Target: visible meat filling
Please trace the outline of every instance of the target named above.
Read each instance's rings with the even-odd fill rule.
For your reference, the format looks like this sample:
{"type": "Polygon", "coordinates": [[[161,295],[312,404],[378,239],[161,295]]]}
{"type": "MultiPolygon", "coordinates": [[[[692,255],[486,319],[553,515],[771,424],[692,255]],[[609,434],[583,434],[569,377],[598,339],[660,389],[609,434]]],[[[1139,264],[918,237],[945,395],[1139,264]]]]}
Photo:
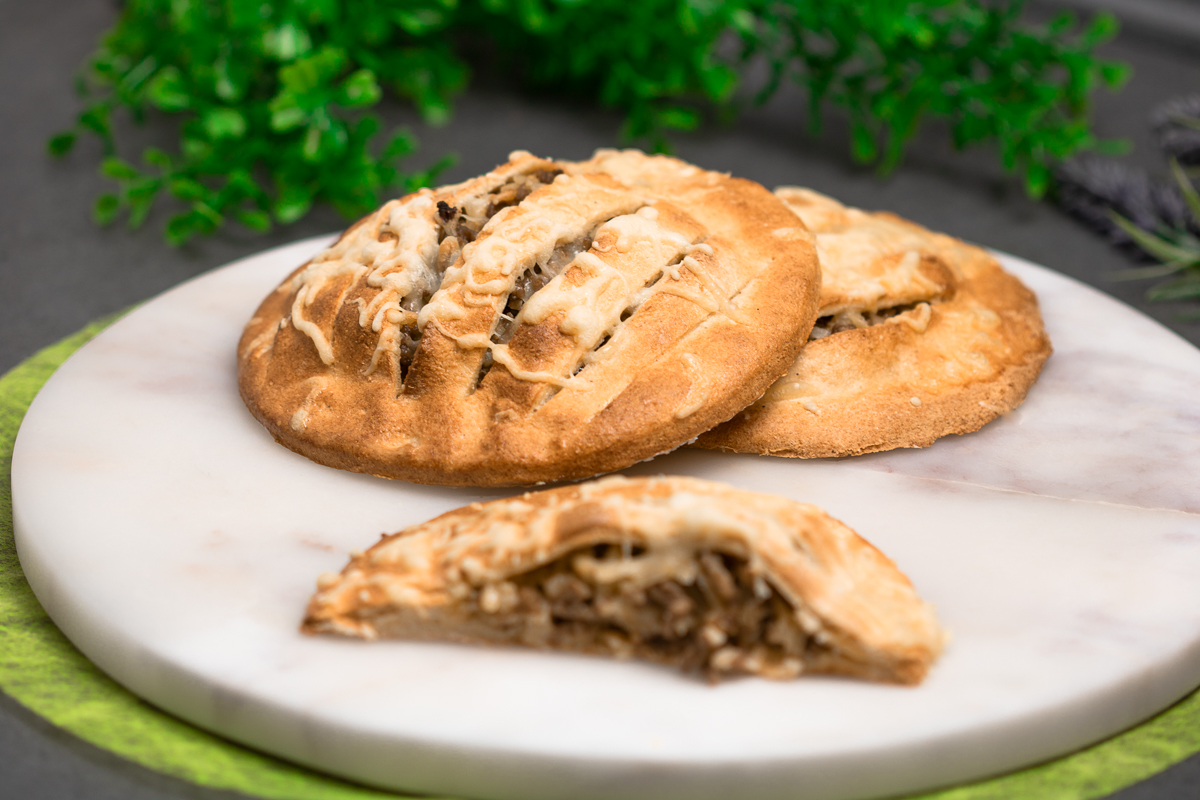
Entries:
{"type": "Polygon", "coordinates": [[[664,577],[664,555],[632,551],[625,553],[616,545],[599,545],[570,555],[507,581],[485,585],[478,594],[478,612],[493,616],[489,623],[510,629],[517,640],[533,646],[607,653],[620,657],[637,657],[704,673],[711,681],[727,673],[752,673],[772,678],[793,678],[804,670],[806,663],[829,651],[828,639],[811,613],[797,611],[742,558],[707,550],[685,556],[670,553],[671,577],[664,577]]]}
{"type": "Polygon", "coordinates": [[[440,226],[440,241],[449,238],[458,239],[460,247],[475,240],[483,226],[497,213],[504,208],[518,204],[536,190],[552,182],[562,171],[555,168],[514,176],[491,193],[465,199],[461,207],[451,206],[444,201],[438,202],[437,215],[440,226]]]}
{"type": "MultiPolygon", "coordinates": [[[[494,215],[502,209],[519,203],[539,188],[552,182],[562,170],[551,169],[515,176],[491,193],[465,199],[461,207],[450,206],[445,200],[437,202],[435,219],[439,227],[439,246],[436,258],[435,269],[440,276],[456,262],[464,245],[475,240],[479,232],[494,215]]],[[[421,334],[414,320],[400,331],[398,357],[402,383],[406,376],[420,342],[421,334]]],[[[518,301],[517,310],[526,297],[549,281],[564,265],[552,272],[538,265],[532,278],[527,274],[523,279],[525,286],[518,282],[518,288],[525,292],[518,301]]],[[[427,292],[405,297],[400,305],[405,310],[418,313],[433,295],[427,292]]],[[[501,317],[500,325],[507,333],[516,314],[507,309],[501,317]]],[[[393,232],[386,230],[380,233],[379,241],[389,241],[397,238],[393,232]]],[[[491,352],[485,355],[486,364],[480,375],[480,380],[491,365],[491,352]]],[[[566,264],[580,251],[576,250],[566,261],[566,264]]],[[[583,250],[591,246],[589,239],[583,250]]]]}
{"type": "MultiPolygon", "coordinates": [[[[503,344],[509,341],[516,329],[516,318],[527,300],[566,268],[579,253],[587,251],[591,246],[593,238],[589,235],[557,246],[544,263],[536,263],[524,271],[515,283],[507,298],[505,307],[500,314],[490,338],[493,343],[503,344]]],[[[477,388],[494,364],[490,350],[485,353],[476,381],[477,388]]]]}
{"type": "Polygon", "coordinates": [[[509,340],[515,328],[516,317],[527,300],[559,274],[581,253],[587,251],[591,246],[593,238],[589,235],[557,246],[544,263],[535,263],[518,278],[507,299],[506,304],[491,338],[495,343],[503,343],[509,340]]]}
{"type": "Polygon", "coordinates": [[[817,320],[809,336],[809,341],[819,339],[848,330],[870,327],[884,322],[905,312],[914,310],[926,300],[870,311],[861,312],[853,309],[822,317],[817,320]]]}

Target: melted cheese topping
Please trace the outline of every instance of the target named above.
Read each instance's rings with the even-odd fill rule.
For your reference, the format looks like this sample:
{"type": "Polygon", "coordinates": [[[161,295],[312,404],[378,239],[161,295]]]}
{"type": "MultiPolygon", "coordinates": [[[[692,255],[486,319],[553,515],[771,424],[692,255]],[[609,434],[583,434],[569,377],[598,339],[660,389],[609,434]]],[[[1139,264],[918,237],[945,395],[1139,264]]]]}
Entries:
{"type": "MultiPolygon", "coordinates": [[[[429,527],[426,535],[389,537],[366,554],[370,564],[389,568],[387,580],[401,583],[408,590],[453,594],[447,584],[465,582],[477,586],[497,582],[526,567],[545,562],[563,547],[558,538],[559,517],[566,507],[594,502],[600,505],[626,538],[626,559],[606,561],[576,556],[578,568],[602,584],[631,579],[644,586],[695,569],[695,551],[719,545],[726,551],[746,559],[755,574],[766,570],[752,542],[759,539],[787,542],[807,558],[808,551],[789,526],[787,516],[776,516],[773,509],[738,506],[690,489],[636,501],[611,491],[627,485],[630,479],[614,476],[578,486],[578,497],[548,504],[533,505],[519,497],[474,507],[479,517],[448,521],[440,532],[429,527]],[[647,551],[635,558],[627,554],[634,539],[647,551]],[[443,564],[444,572],[413,568],[416,564],[443,564]],[[398,574],[392,567],[410,567],[398,574]]],[[[820,514],[813,506],[793,505],[820,514]]]]}
{"type": "Polygon", "coordinates": [[[708,399],[708,392],[702,386],[704,371],[698,359],[692,353],[684,353],[682,359],[687,368],[690,381],[687,395],[683,398],[683,403],[672,413],[676,419],[683,419],[691,415],[704,406],[708,399]]]}
{"type": "Polygon", "coordinates": [[[324,377],[316,376],[305,381],[303,385],[312,387],[305,399],[293,415],[290,421],[290,426],[292,430],[298,433],[304,430],[307,425],[313,403],[327,386],[327,381],[324,377]]]}
{"type": "Polygon", "coordinates": [[[822,272],[821,318],[848,311],[863,313],[906,304],[939,299],[949,288],[929,277],[921,268],[923,259],[932,258],[945,265],[932,250],[928,234],[885,216],[875,215],[851,208],[810,190],[787,187],[776,190],[776,194],[816,235],[816,244],[822,272]]]}
{"type": "Polygon", "coordinates": [[[305,310],[326,288],[329,281],[350,275],[348,286],[365,275],[368,286],[379,290],[369,303],[360,303],[360,325],[380,334],[370,370],[374,369],[385,352],[395,353],[401,326],[409,321],[401,305],[404,300],[433,290],[439,280],[435,267],[438,244],[436,227],[433,223],[434,203],[431,191],[424,190],[406,202],[392,201],[329,248],[316,256],[310,264],[293,279],[290,289],[296,293],[291,316],[293,326],[312,340],[323,363],[332,366],[334,359],[331,345],[324,331],[306,317],[305,310]]]}
{"type": "MultiPolygon", "coordinates": [[[[485,349],[517,379],[566,387],[580,383],[567,376],[520,368],[505,344],[490,341],[488,334],[454,325],[477,309],[492,309],[494,325],[501,306],[526,270],[564,255],[560,250],[581,239],[593,238],[592,250],[579,254],[545,286],[526,299],[514,322],[534,326],[557,314],[559,332],[575,340],[585,366],[596,359],[596,347],[619,331],[622,318],[658,292],[679,296],[711,313],[720,313],[743,325],[750,319],[734,306],[713,269],[716,256],[711,246],[693,241],[659,224],[659,211],[624,189],[614,189],[584,176],[560,175],[517,205],[505,207],[484,221],[489,194],[457,198],[460,213],[483,224],[476,239],[462,247],[454,263],[438,270],[439,236],[436,196],[426,189],[404,201],[391,201],[317,257],[292,280],[291,324],[312,341],[323,364],[335,363],[330,331],[309,316],[308,309],[338,281],[343,287],[334,307],[341,307],[346,293],[362,278],[375,293],[353,298],[360,326],[378,335],[365,375],[370,375],[386,363],[399,380],[401,350],[431,324],[461,349],[485,349]],[[631,285],[628,269],[618,262],[635,256],[661,266],[662,276],[647,286],[631,285]],[[692,273],[700,287],[686,286],[683,271],[692,273]]],[[[638,175],[646,166],[642,154],[611,153],[608,167],[638,175]]],[[[695,389],[677,413],[687,417],[704,403],[703,392],[695,389]]],[[[667,160],[654,160],[655,168],[673,173],[695,169],[667,160]]]]}
{"type": "Polygon", "coordinates": [[[521,273],[535,263],[547,263],[558,248],[585,235],[612,214],[630,211],[643,203],[625,193],[607,189],[587,181],[564,181],[560,174],[539,202],[503,209],[487,223],[476,241],[464,247],[458,264],[445,272],[440,289],[418,314],[418,325],[421,330],[434,318],[445,321],[465,318],[468,307],[496,307],[512,290],[521,273]]]}

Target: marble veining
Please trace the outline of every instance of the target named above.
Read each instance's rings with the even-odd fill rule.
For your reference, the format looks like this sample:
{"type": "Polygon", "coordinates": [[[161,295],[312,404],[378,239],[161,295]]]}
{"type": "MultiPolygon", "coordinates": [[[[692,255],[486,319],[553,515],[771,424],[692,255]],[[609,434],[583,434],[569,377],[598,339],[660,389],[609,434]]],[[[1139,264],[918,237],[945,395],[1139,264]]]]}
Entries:
{"type": "Polygon", "coordinates": [[[401,790],[491,798],[859,798],[899,794],[995,774],[1084,746],[1152,715],[1200,683],[1200,490],[1200,420],[1191,402],[1200,387],[1200,352],[1140,315],[1093,290],[1014,258],[1005,262],[1038,292],[1056,350],[1025,406],[975,434],[943,440],[931,448],[811,462],[683,450],[632,468],[630,474],[690,474],[821,504],[892,556],[936,607],[955,639],[924,685],[911,689],[822,677],[781,683],[743,678],[714,686],[654,666],[513,649],[304,637],[296,629],[317,577],[385,533],[469,502],[509,495],[513,491],[422,487],[323,468],[276,445],[244,409],[236,393],[233,353],[241,328],[261,298],[322,243],[310,240],[247,259],[178,287],[115,324],[68,361],[37,397],[18,436],[13,465],[14,512],[21,562],[40,601],[71,640],[109,674],[146,699],[204,728],[316,768],[401,790]]]}

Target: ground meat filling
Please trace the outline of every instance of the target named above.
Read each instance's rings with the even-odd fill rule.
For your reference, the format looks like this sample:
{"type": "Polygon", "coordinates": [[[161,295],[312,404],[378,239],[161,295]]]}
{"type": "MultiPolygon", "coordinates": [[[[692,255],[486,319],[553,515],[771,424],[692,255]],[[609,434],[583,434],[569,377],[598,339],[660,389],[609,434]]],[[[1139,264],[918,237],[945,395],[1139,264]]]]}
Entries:
{"type": "Polygon", "coordinates": [[[643,658],[703,673],[711,680],[728,673],[751,673],[773,678],[791,678],[803,672],[806,661],[829,649],[827,639],[812,613],[798,612],[742,558],[712,551],[698,551],[681,564],[674,558],[673,578],[663,578],[663,559],[635,548],[625,553],[619,545],[600,545],[570,554],[540,568],[505,581],[485,585],[477,594],[477,613],[489,616],[488,625],[509,629],[517,640],[532,646],[643,658]]]}
{"type": "MultiPolygon", "coordinates": [[[[438,249],[435,266],[437,273],[442,276],[457,260],[464,245],[474,241],[479,232],[494,215],[502,209],[519,203],[539,188],[552,182],[563,171],[555,169],[544,169],[528,174],[514,176],[492,192],[465,199],[461,207],[452,206],[444,200],[437,202],[435,220],[438,227],[438,249]]],[[[421,333],[414,321],[402,329],[399,334],[398,355],[401,384],[405,379],[421,340],[421,333]]],[[[431,291],[405,297],[400,304],[403,309],[417,313],[426,305],[432,296],[431,291]]],[[[534,289],[526,289],[527,296],[550,280],[556,272],[542,279],[543,269],[539,265],[536,279],[525,281],[531,285],[541,280],[534,289]]],[[[385,229],[379,235],[380,242],[397,239],[395,233],[385,229]]],[[[501,325],[511,326],[514,315],[507,310],[501,319],[501,325]]],[[[487,369],[491,364],[491,355],[489,351],[485,356],[487,369]]],[[[589,240],[584,249],[591,246],[589,240]]],[[[480,374],[486,374],[486,367],[480,374]]]]}
{"type": "Polygon", "coordinates": [[[527,174],[514,175],[508,181],[489,193],[464,199],[461,207],[451,206],[444,201],[439,201],[437,208],[437,221],[439,225],[439,243],[450,237],[456,239],[459,247],[474,241],[486,223],[497,213],[504,208],[518,204],[539,188],[552,182],[563,171],[556,169],[543,169],[527,174]]]}
{"type": "Polygon", "coordinates": [[[515,283],[513,290],[509,293],[505,307],[501,314],[491,338],[494,343],[505,343],[511,338],[516,326],[516,318],[526,301],[558,275],[581,253],[591,248],[592,237],[588,235],[575,240],[560,244],[543,263],[536,263],[524,271],[515,283]]]}
{"type": "MultiPolygon", "coordinates": [[[[530,297],[545,286],[570,265],[577,255],[590,249],[593,240],[591,234],[558,245],[544,262],[535,263],[525,270],[516,281],[506,300],[505,307],[497,318],[490,340],[496,344],[506,344],[516,331],[518,314],[530,297]]],[[[475,384],[477,388],[495,363],[489,349],[484,355],[475,384]]]]}
{"type": "Polygon", "coordinates": [[[884,322],[903,313],[914,310],[927,300],[870,311],[859,311],[853,309],[822,317],[817,320],[809,336],[809,341],[823,338],[843,331],[870,327],[884,322]]]}

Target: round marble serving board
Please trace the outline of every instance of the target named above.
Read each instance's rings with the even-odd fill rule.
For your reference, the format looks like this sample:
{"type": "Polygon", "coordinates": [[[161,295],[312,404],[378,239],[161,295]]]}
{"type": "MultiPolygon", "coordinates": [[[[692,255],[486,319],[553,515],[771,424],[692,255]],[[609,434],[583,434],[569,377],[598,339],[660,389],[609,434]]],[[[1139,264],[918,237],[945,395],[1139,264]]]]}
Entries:
{"type": "Polygon", "coordinates": [[[1009,256],[1002,261],[1038,293],[1056,351],[1024,405],[975,434],[941,440],[932,447],[838,460],[801,461],[684,450],[638,466],[629,474],[690,474],[820,504],[889,554],[936,607],[954,639],[923,686],[907,688],[816,676],[783,683],[747,678],[714,685],[648,664],[512,649],[305,637],[296,630],[317,574],[342,568],[349,550],[366,548],[378,536],[467,503],[514,492],[419,486],[326,469],[282,448],[245,412],[236,389],[234,351],[242,327],[264,295],[326,240],[309,240],[246,259],[185,284],[141,307],[102,333],[57,371],[30,407],[16,442],[12,471],[15,527],[21,564],[41,604],[67,636],[108,674],[150,702],[226,737],[322,770],[394,789],[485,798],[858,798],[899,794],[982,777],[1063,754],[1144,720],[1200,683],[1200,351],[1131,309],[1084,285],[1009,256]]]}

